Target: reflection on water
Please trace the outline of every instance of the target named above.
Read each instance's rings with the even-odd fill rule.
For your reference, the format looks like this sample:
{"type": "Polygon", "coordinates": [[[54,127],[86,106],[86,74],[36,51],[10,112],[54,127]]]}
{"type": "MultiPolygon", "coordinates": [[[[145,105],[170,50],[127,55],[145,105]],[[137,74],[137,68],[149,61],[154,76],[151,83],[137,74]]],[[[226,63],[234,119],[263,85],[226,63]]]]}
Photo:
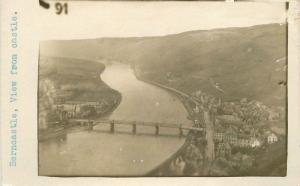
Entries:
{"type": "MultiPolygon", "coordinates": [[[[174,129],[160,128],[160,134],[165,134],[161,136],[152,135],[156,132],[154,127],[145,127],[138,126],[136,135],[131,135],[132,127],[116,125],[116,134],[109,134],[109,125],[105,124],[101,124],[94,127],[93,131],[72,132],[65,135],[65,137],[40,143],[39,149],[40,155],[39,157],[40,167],[39,171],[40,175],[78,175],[82,176],[129,175],[143,175],[160,164],[181,147],[185,139],[178,137],[178,129],[174,129]]],[[[164,90],[137,80],[132,70],[128,66],[116,63],[107,67],[101,77],[108,85],[117,90],[122,94],[122,100],[119,106],[111,115],[109,119],[148,121],[156,122],[179,123],[186,125],[191,125],[190,121],[186,119],[187,115],[186,111],[178,99],[164,90]]]]}

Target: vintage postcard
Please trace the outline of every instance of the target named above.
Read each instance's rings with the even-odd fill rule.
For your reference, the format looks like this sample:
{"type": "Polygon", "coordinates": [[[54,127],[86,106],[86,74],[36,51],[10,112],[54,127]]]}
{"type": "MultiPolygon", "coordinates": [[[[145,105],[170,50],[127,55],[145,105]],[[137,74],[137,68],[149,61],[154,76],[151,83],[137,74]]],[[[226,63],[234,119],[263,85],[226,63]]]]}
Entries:
{"type": "Polygon", "coordinates": [[[199,1],[43,1],[27,3],[15,0],[15,5],[3,1],[1,20],[1,57],[4,61],[1,65],[1,162],[3,185],[95,185],[99,184],[130,185],[171,184],[173,180],[179,185],[248,185],[250,180],[255,185],[299,185],[300,181],[296,181],[300,171],[299,121],[299,76],[299,27],[299,3],[294,1],[205,2],[199,1]],[[136,178],[141,183],[133,183],[136,178]]]}

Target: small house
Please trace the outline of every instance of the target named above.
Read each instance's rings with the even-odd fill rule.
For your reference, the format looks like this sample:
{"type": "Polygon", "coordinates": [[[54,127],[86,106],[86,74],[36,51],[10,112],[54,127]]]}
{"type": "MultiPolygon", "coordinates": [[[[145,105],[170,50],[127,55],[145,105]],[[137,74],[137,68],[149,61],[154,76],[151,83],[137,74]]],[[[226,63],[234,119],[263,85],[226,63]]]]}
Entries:
{"type": "Polygon", "coordinates": [[[227,143],[219,143],[217,147],[217,149],[216,153],[217,157],[223,157],[227,156],[227,157],[231,155],[231,146],[227,143]]]}
{"type": "Polygon", "coordinates": [[[272,132],[269,136],[268,134],[267,140],[269,144],[270,144],[274,143],[278,141],[278,137],[273,133],[272,132]]]}
{"type": "Polygon", "coordinates": [[[260,147],[261,145],[260,141],[256,138],[252,138],[250,141],[250,146],[253,148],[260,147]]]}
{"type": "Polygon", "coordinates": [[[238,143],[240,147],[248,147],[250,143],[250,140],[246,139],[239,139],[239,142],[238,143]]]}
{"type": "Polygon", "coordinates": [[[217,141],[223,141],[225,137],[224,133],[220,132],[218,132],[214,134],[214,139],[217,141]]]}

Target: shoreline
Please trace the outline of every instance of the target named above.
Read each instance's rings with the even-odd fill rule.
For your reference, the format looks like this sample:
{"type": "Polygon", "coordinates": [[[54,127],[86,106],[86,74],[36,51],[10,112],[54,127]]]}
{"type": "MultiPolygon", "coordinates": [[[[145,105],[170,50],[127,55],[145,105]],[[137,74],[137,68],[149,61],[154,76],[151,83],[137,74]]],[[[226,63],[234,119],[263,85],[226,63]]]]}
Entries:
{"type": "MultiPolygon", "coordinates": [[[[66,121],[61,121],[62,125],[56,126],[52,128],[43,129],[39,129],[38,127],[38,140],[39,142],[43,142],[51,139],[59,137],[60,135],[68,133],[70,131],[74,131],[74,130],[78,131],[82,131],[86,130],[86,127],[85,126],[81,126],[77,124],[74,125],[74,123],[69,123],[68,120],[66,121]]],[[[99,76],[99,81],[102,82],[108,87],[119,94],[119,96],[116,100],[116,102],[110,105],[109,108],[104,111],[104,113],[97,114],[86,119],[104,118],[109,117],[110,114],[114,112],[114,111],[120,104],[122,100],[122,94],[118,91],[109,87],[106,83],[102,81],[101,76],[101,75],[104,71],[106,67],[104,64],[104,69],[100,71],[99,76]]]]}
{"type": "MultiPolygon", "coordinates": [[[[147,176],[153,177],[157,176],[161,176],[165,177],[170,176],[184,176],[184,174],[180,175],[169,175],[168,172],[172,163],[182,156],[187,149],[190,144],[189,137],[190,139],[193,135],[190,130],[185,138],[185,142],[183,144],[178,150],[159,165],[144,175],[147,176]]],[[[188,102],[188,100],[191,101],[196,104],[197,102],[191,98],[185,93],[170,87],[148,80],[145,79],[140,76],[139,75],[135,66],[133,69],[135,75],[137,79],[144,82],[155,86],[163,89],[172,94],[176,96],[184,106],[187,112],[189,121],[193,116],[192,114],[193,110],[191,106],[188,102]]],[[[204,168],[205,170],[205,165],[204,168]]]]}
{"type": "MultiPolygon", "coordinates": [[[[67,127],[59,126],[54,128],[43,130],[39,129],[38,134],[38,140],[39,142],[43,142],[57,137],[65,133],[71,132],[75,130],[78,131],[83,131],[88,130],[88,127],[86,126],[81,126],[77,124],[74,125],[69,123],[68,122],[67,127]]],[[[114,103],[114,106],[105,113],[103,113],[102,115],[94,116],[98,119],[100,118],[104,119],[110,115],[119,105],[122,99],[121,97],[115,105],[114,103]]],[[[89,118],[87,119],[91,119],[93,118],[89,118]]]]}
{"type": "MultiPolygon", "coordinates": [[[[193,138],[194,135],[189,131],[185,137],[183,144],[173,153],[159,164],[159,165],[153,168],[149,171],[145,173],[145,176],[158,176],[156,175],[165,176],[184,176],[184,174],[180,174],[180,175],[169,173],[170,167],[178,157],[182,157],[186,153],[187,149],[190,145],[190,138],[193,138]]],[[[49,128],[45,130],[38,130],[38,141],[42,143],[52,139],[64,140],[65,136],[69,133],[76,132],[88,131],[89,130],[88,126],[82,126],[74,122],[70,123],[67,121],[65,125],[60,125],[53,128],[49,128]]],[[[188,120],[190,120],[193,126],[193,107],[192,105],[198,103],[185,93],[170,87],[154,82],[144,79],[137,74],[136,69],[133,70],[135,76],[138,80],[165,90],[169,93],[177,97],[184,107],[186,111],[188,120]]],[[[113,105],[111,105],[104,113],[87,118],[92,119],[98,118],[96,119],[102,118],[101,119],[109,117],[110,114],[114,112],[114,110],[120,105],[122,98],[122,94],[113,105]]],[[[101,81],[101,74],[99,74],[100,79],[101,81]]],[[[113,89],[115,91],[119,92],[113,89]]]]}

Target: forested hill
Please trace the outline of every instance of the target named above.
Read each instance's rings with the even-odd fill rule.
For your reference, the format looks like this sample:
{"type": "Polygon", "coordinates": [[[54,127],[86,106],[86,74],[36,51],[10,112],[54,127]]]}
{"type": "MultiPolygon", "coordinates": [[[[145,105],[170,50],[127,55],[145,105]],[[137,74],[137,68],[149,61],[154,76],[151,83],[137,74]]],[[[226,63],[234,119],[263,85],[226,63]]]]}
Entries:
{"type": "Polygon", "coordinates": [[[80,58],[92,60],[114,60],[126,63],[135,64],[138,69],[140,69],[144,77],[158,82],[171,85],[188,93],[190,93],[199,89],[212,94],[220,94],[214,86],[216,82],[224,92],[222,94],[225,99],[239,99],[243,97],[260,100],[268,104],[283,105],[285,100],[286,64],[286,25],[274,24],[270,24],[241,28],[233,28],[193,31],[171,35],[158,37],[124,38],[108,38],[66,41],[46,41],[41,43],[41,54],[52,56],[65,57],[80,58]]]}

